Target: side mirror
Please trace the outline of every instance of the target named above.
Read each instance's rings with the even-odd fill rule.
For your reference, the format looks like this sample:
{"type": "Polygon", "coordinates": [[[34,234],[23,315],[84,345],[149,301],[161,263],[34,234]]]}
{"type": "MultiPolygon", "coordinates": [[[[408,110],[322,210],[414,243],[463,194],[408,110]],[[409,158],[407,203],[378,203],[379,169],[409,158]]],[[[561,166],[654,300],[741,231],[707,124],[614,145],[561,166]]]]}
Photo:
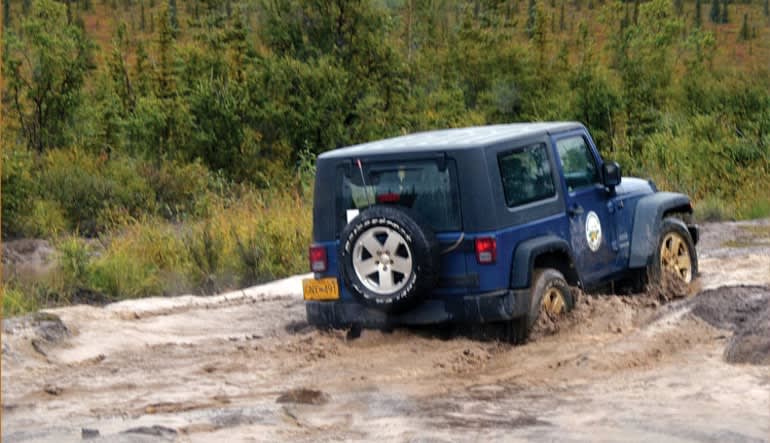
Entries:
{"type": "Polygon", "coordinates": [[[614,162],[605,162],[602,167],[604,185],[608,188],[612,189],[621,183],[621,168],[618,163],[613,161],[614,162]]]}

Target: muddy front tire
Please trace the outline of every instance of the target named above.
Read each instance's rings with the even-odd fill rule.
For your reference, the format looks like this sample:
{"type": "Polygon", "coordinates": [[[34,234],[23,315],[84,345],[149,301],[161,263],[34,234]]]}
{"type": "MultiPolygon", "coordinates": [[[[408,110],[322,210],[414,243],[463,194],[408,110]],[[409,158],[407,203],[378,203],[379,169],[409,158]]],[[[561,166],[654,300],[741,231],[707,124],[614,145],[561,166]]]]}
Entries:
{"type": "Polygon", "coordinates": [[[689,232],[678,219],[666,218],[663,222],[655,247],[652,261],[646,270],[647,283],[658,284],[666,272],[689,284],[697,276],[698,264],[695,245],[689,232]]]}

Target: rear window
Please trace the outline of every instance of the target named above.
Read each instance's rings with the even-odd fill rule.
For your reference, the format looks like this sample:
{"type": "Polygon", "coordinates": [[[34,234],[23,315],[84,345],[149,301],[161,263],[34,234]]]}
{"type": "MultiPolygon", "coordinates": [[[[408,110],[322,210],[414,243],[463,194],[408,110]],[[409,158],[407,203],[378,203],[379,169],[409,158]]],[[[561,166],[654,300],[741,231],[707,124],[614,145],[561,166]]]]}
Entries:
{"type": "Polygon", "coordinates": [[[433,230],[439,232],[462,230],[459,195],[454,160],[417,160],[405,162],[390,162],[362,163],[360,170],[357,164],[341,170],[341,187],[338,197],[338,232],[361,210],[375,204],[393,205],[409,208],[418,213],[433,230]]]}

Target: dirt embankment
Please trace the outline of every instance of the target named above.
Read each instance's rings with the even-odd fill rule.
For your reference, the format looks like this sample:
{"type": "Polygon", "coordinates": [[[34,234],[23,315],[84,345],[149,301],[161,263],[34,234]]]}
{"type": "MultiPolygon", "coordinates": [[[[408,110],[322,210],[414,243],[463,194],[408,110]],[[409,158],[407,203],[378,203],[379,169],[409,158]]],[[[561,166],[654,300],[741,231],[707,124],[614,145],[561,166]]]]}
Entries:
{"type": "Polygon", "coordinates": [[[340,440],[405,441],[620,441],[762,441],[770,436],[768,357],[770,350],[770,252],[761,245],[767,240],[755,223],[707,225],[700,250],[703,289],[686,288],[698,293],[666,303],[660,299],[683,294],[658,292],[634,296],[582,296],[575,310],[565,318],[540,324],[534,341],[519,347],[461,337],[448,339],[434,330],[365,331],[358,340],[349,340],[344,331],[321,333],[306,325],[298,278],[210,298],[186,297],[135,300],[101,307],[77,306],[4,322],[3,351],[3,441],[254,441],[317,441],[340,440]],[[747,247],[734,239],[753,234],[747,247]]]}

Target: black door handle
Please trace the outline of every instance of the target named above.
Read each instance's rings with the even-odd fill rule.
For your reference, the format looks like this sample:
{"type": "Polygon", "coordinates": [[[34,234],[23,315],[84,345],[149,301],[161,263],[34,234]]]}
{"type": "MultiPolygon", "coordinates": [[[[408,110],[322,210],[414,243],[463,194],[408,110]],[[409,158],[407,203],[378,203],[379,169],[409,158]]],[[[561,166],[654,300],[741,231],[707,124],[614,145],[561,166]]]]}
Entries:
{"type": "Polygon", "coordinates": [[[572,205],[567,211],[568,215],[571,217],[582,215],[584,211],[583,207],[577,204],[572,205]]]}

